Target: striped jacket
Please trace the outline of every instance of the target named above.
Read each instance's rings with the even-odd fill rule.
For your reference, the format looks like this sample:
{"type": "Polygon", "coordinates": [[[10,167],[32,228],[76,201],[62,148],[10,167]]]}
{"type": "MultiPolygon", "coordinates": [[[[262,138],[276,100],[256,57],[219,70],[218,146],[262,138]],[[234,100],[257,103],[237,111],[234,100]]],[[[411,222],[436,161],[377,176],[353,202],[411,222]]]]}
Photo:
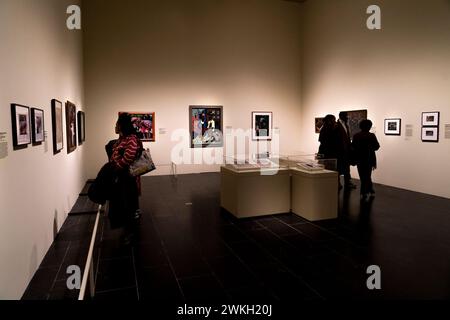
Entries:
{"type": "Polygon", "coordinates": [[[111,157],[111,161],[114,165],[120,169],[126,168],[134,162],[139,151],[142,147],[142,142],[138,139],[136,135],[133,134],[125,137],[120,137],[118,141],[115,144],[113,148],[113,152],[111,157]]]}

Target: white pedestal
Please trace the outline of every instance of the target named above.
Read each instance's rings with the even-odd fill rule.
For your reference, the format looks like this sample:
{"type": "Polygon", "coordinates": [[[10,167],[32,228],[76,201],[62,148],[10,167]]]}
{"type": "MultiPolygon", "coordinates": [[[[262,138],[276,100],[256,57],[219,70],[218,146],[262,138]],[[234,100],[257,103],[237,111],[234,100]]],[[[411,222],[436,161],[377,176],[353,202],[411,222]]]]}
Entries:
{"type": "Polygon", "coordinates": [[[338,210],[338,173],[333,171],[323,170],[325,171],[308,171],[294,168],[290,170],[292,175],[291,198],[291,211],[296,214],[308,220],[313,221],[337,218],[338,210]]]}
{"type": "Polygon", "coordinates": [[[287,169],[279,169],[274,175],[262,175],[260,169],[239,171],[227,166],[221,166],[221,206],[237,217],[241,218],[267,215],[290,212],[290,171],[287,169]]]}

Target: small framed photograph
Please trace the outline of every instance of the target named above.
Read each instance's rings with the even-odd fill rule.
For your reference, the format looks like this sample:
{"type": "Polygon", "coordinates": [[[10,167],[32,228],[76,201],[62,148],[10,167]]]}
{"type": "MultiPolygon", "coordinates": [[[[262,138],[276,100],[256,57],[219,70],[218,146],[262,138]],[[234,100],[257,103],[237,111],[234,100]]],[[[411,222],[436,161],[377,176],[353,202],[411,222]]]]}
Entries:
{"type": "Polygon", "coordinates": [[[252,140],[256,141],[263,140],[269,141],[272,140],[272,112],[252,112],[252,140]]]}
{"type": "Polygon", "coordinates": [[[84,141],[85,143],[85,113],[82,111],[78,111],[77,115],[78,121],[78,143],[81,145],[84,141]]]}
{"type": "Polygon", "coordinates": [[[423,127],[422,130],[422,141],[425,142],[438,142],[439,140],[439,131],[438,127],[423,127]]]}
{"type": "Polygon", "coordinates": [[[319,118],[315,118],[315,133],[320,133],[321,129],[323,125],[324,117],[317,117],[319,118]]]}
{"type": "Polygon", "coordinates": [[[67,152],[68,154],[74,151],[77,147],[77,127],[76,122],[77,120],[76,105],[67,100],[66,105],[66,128],[67,148],[67,152]]]}
{"type": "Polygon", "coordinates": [[[440,113],[438,112],[423,112],[422,115],[422,126],[439,126],[439,117],[440,113]]]}
{"type": "Polygon", "coordinates": [[[401,119],[397,118],[398,119],[385,119],[385,129],[384,131],[385,135],[395,135],[400,136],[401,134],[401,119]]]}
{"type": "Polygon", "coordinates": [[[31,135],[30,116],[30,112],[29,107],[24,106],[16,104],[11,104],[11,114],[13,134],[13,145],[15,148],[19,147],[23,147],[31,143],[31,135]]]}
{"type": "Polygon", "coordinates": [[[53,98],[51,102],[52,108],[52,128],[53,146],[53,150],[54,154],[58,153],[62,150],[64,146],[63,135],[63,107],[61,102],[53,98]]]}
{"type": "Polygon", "coordinates": [[[44,111],[40,109],[34,108],[32,108],[31,111],[32,134],[32,138],[33,144],[39,144],[43,142],[44,140],[44,111]]]}

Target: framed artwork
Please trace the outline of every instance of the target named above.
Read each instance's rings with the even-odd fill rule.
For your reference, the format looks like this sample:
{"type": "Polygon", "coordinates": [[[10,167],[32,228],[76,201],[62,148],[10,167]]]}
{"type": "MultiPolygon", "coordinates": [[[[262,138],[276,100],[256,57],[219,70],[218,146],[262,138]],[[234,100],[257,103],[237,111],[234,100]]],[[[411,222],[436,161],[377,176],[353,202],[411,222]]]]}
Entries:
{"type": "Polygon", "coordinates": [[[252,112],[252,140],[256,141],[260,140],[264,140],[269,141],[272,139],[272,112],[252,112]]]}
{"type": "Polygon", "coordinates": [[[77,122],[76,106],[68,100],[66,103],[66,126],[67,148],[67,152],[68,154],[72,152],[76,149],[77,145],[77,129],[76,120],[77,122]]]}
{"type": "Polygon", "coordinates": [[[82,111],[78,111],[77,115],[78,123],[78,143],[81,145],[85,140],[85,113],[82,111]]]}
{"type": "Polygon", "coordinates": [[[39,144],[43,142],[44,140],[44,111],[40,109],[34,108],[32,108],[31,111],[32,134],[32,138],[33,144],[39,144]]]}
{"type": "Polygon", "coordinates": [[[348,115],[348,124],[350,131],[350,136],[353,137],[356,133],[360,132],[359,124],[362,120],[367,119],[367,110],[354,110],[352,111],[346,111],[348,115]]]}
{"type": "Polygon", "coordinates": [[[315,133],[320,133],[321,127],[322,129],[324,117],[317,117],[319,118],[315,118],[315,133]]]}
{"type": "Polygon", "coordinates": [[[56,99],[52,99],[51,103],[52,109],[52,130],[53,144],[53,148],[54,154],[58,153],[62,150],[64,146],[63,135],[63,112],[62,103],[56,99]]]}
{"type": "Polygon", "coordinates": [[[439,126],[439,112],[423,112],[422,115],[422,126],[439,126]]]}
{"type": "Polygon", "coordinates": [[[397,118],[395,119],[385,119],[385,127],[384,131],[385,135],[401,135],[401,119],[397,118]]]}
{"type": "Polygon", "coordinates": [[[136,134],[140,139],[141,141],[146,142],[155,142],[155,113],[135,112],[119,112],[119,116],[124,113],[126,113],[130,115],[133,126],[136,130],[136,134]]]}
{"type": "Polygon", "coordinates": [[[13,135],[13,145],[15,148],[19,147],[19,148],[27,145],[31,143],[31,135],[30,116],[30,112],[29,107],[24,106],[16,104],[11,104],[11,115],[13,135]]]}
{"type": "Polygon", "coordinates": [[[191,148],[208,147],[223,147],[223,106],[197,106],[190,106],[189,109],[190,136],[191,142],[191,148]]]}
{"type": "Polygon", "coordinates": [[[423,127],[422,130],[422,141],[425,142],[438,142],[439,140],[439,131],[438,127],[423,127]]]}

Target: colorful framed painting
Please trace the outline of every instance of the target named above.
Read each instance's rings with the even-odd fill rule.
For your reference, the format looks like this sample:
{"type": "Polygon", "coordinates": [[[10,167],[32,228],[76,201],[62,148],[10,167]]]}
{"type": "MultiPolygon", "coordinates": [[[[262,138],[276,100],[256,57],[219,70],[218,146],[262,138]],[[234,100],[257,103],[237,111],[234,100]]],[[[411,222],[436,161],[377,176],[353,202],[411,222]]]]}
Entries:
{"type": "Polygon", "coordinates": [[[32,134],[32,138],[33,144],[41,144],[44,140],[44,111],[40,109],[34,108],[32,108],[31,111],[32,134]]]}
{"type": "Polygon", "coordinates": [[[31,134],[30,115],[30,111],[29,107],[17,104],[11,104],[11,115],[13,135],[13,144],[14,148],[21,148],[26,146],[31,143],[31,134]]]}
{"type": "Polygon", "coordinates": [[[437,127],[422,127],[422,141],[425,142],[439,142],[439,128],[437,127]]]}
{"type": "Polygon", "coordinates": [[[261,140],[270,141],[272,138],[272,112],[252,112],[252,140],[257,141],[261,140]]]}
{"type": "Polygon", "coordinates": [[[78,111],[77,115],[78,123],[78,144],[81,145],[84,141],[85,143],[85,113],[82,111],[78,111]]]}
{"type": "Polygon", "coordinates": [[[353,136],[357,133],[361,131],[359,127],[360,122],[363,120],[367,119],[367,110],[353,110],[351,111],[346,111],[348,116],[348,124],[350,131],[350,137],[353,138],[353,136]]]}
{"type": "Polygon", "coordinates": [[[195,105],[189,107],[189,115],[191,148],[219,147],[223,146],[223,106],[209,106],[195,105]]]}
{"type": "Polygon", "coordinates": [[[124,113],[126,113],[130,115],[133,126],[136,130],[136,134],[140,139],[141,141],[146,142],[155,142],[155,112],[119,112],[119,116],[124,113]]]}
{"type": "Polygon", "coordinates": [[[395,119],[385,119],[385,126],[384,131],[385,135],[395,135],[400,136],[401,134],[401,119],[397,118],[395,119]]]}
{"type": "Polygon", "coordinates": [[[422,126],[439,126],[439,117],[440,113],[438,112],[423,112],[422,115],[422,126]]]}
{"type": "Polygon", "coordinates": [[[76,107],[74,104],[67,100],[66,105],[66,128],[67,148],[67,152],[68,154],[72,152],[76,149],[77,145],[77,123],[76,125],[77,120],[76,107]]]}
{"type": "Polygon", "coordinates": [[[58,153],[62,150],[64,146],[63,135],[63,113],[62,102],[55,99],[51,99],[52,115],[52,128],[53,146],[53,150],[54,154],[58,153]]]}

